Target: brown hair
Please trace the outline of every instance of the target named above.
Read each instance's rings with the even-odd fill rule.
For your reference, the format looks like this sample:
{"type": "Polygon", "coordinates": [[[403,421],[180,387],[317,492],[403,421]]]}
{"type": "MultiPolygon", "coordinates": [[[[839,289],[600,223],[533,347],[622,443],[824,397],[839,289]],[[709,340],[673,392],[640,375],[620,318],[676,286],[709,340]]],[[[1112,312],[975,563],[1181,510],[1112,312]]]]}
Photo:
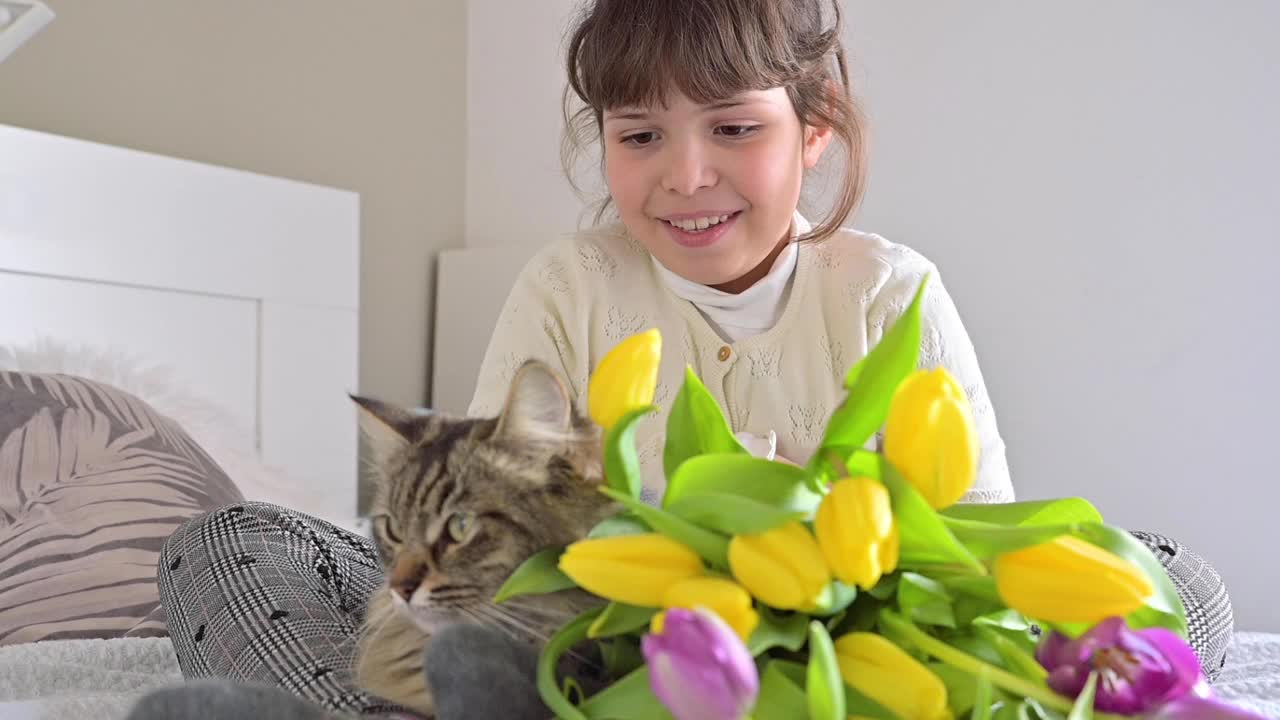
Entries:
{"type": "MultiPolygon", "coordinates": [[[[822,0],[592,0],[583,7],[573,26],[567,50],[568,85],[564,96],[565,133],[562,148],[562,164],[576,191],[582,192],[573,179],[575,163],[589,140],[601,138],[604,111],[615,107],[651,105],[662,102],[673,87],[700,104],[722,100],[746,91],[785,87],[802,125],[832,128],[847,153],[843,187],[832,212],[800,240],[823,240],[838,230],[859,203],[865,184],[866,133],[864,116],[851,93],[844,50],[840,41],[842,26],[839,0],[832,0],[834,23],[824,28],[822,0]],[[574,110],[574,98],[584,106],[574,110]]],[[[595,215],[598,223],[610,204],[607,197],[595,215]]]]}

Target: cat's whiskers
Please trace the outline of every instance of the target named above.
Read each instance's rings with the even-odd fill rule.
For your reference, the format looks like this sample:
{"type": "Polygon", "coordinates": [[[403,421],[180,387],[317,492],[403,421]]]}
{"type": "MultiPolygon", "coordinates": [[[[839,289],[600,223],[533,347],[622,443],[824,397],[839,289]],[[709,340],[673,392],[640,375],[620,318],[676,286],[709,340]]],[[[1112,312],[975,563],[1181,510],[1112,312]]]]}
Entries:
{"type": "Polygon", "coordinates": [[[559,624],[568,618],[572,614],[562,609],[548,607],[530,602],[523,602],[517,599],[513,599],[494,606],[508,609],[526,616],[541,617],[555,622],[559,624]]]}
{"type": "MultiPolygon", "coordinates": [[[[510,635],[513,628],[525,633],[544,644],[550,640],[550,634],[532,627],[524,620],[506,611],[500,606],[490,603],[473,606],[472,610],[482,616],[482,621],[488,620],[484,623],[503,631],[510,635]]],[[[598,664],[576,651],[570,650],[564,654],[578,661],[582,666],[598,669],[598,664]]]]}
{"type": "Polygon", "coordinates": [[[509,634],[514,630],[522,634],[546,642],[549,638],[549,634],[539,630],[530,622],[491,604],[484,603],[472,606],[475,612],[491,621],[509,634]]]}

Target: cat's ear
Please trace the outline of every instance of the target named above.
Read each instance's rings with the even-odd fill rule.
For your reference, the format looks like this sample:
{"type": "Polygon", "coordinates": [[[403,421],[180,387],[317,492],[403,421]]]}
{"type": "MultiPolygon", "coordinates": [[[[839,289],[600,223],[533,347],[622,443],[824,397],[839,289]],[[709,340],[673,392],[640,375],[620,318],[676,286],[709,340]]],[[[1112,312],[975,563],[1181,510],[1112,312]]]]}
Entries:
{"type": "Polygon", "coordinates": [[[379,463],[409,447],[417,438],[421,417],[399,406],[374,399],[352,395],[350,397],[359,409],[359,425],[361,433],[368,442],[374,461],[379,463]]]}
{"type": "Polygon", "coordinates": [[[562,380],[545,364],[535,361],[528,361],[515,373],[497,429],[499,435],[520,437],[526,439],[545,439],[553,441],[563,441],[570,433],[574,423],[574,413],[570,395],[562,380]]]}

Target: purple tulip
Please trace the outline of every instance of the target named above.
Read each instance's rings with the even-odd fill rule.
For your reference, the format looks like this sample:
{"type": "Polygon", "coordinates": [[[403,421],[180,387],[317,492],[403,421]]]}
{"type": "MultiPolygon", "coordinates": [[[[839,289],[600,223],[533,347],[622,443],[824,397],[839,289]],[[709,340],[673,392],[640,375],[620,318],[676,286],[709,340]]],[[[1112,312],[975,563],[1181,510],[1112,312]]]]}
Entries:
{"type": "Polygon", "coordinates": [[[673,608],[666,611],[661,634],[647,634],[642,641],[642,650],[649,669],[651,689],[676,720],[737,720],[745,716],[754,706],[759,690],[759,679],[754,660],[733,629],[712,612],[673,608]]]}
{"type": "Polygon", "coordinates": [[[1122,618],[1114,617],[1103,621],[1073,641],[1056,632],[1050,634],[1037,649],[1037,659],[1049,672],[1047,684],[1058,693],[1074,698],[1082,691],[1091,672],[1099,673],[1094,709],[1124,715],[1143,715],[1158,720],[1236,720],[1263,718],[1256,714],[1213,698],[1196,656],[1177,633],[1161,628],[1151,628],[1135,631],[1129,629],[1122,618]]]}

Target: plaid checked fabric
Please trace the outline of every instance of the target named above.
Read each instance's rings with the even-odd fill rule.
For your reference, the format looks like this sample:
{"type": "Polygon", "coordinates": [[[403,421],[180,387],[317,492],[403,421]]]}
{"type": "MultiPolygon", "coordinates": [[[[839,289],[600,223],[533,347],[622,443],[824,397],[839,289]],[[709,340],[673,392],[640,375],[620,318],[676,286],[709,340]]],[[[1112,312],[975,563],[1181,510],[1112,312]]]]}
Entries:
{"type": "Polygon", "coordinates": [[[188,521],[169,538],[161,552],[158,583],[179,665],[186,678],[214,677],[275,685],[325,708],[347,714],[411,717],[405,710],[357,689],[353,677],[356,639],[370,593],[382,582],[383,573],[372,542],[324,521],[268,504],[246,502],[222,508],[188,521]]]}
{"type": "Polygon", "coordinates": [[[1215,569],[1203,558],[1171,538],[1151,532],[1134,531],[1130,532],[1151,549],[1169,575],[1183,603],[1187,615],[1189,643],[1210,681],[1215,680],[1225,664],[1227,651],[1234,634],[1234,616],[1225,584],[1215,569]]]}

